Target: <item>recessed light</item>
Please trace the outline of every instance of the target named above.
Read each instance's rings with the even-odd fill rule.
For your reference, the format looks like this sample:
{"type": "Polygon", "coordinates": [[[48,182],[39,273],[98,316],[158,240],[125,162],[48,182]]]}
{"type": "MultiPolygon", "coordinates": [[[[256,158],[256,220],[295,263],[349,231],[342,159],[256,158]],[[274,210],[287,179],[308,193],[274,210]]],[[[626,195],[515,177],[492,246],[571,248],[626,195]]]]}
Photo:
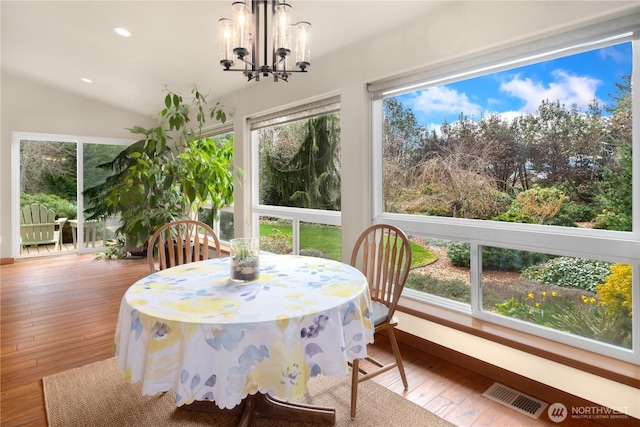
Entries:
{"type": "Polygon", "coordinates": [[[114,30],[118,35],[125,37],[131,37],[132,35],[126,28],[122,27],[115,27],[114,30]]]}
{"type": "Polygon", "coordinates": [[[81,78],[82,81],[86,83],[93,83],[93,81],[91,79],[87,78],[81,78]]]}

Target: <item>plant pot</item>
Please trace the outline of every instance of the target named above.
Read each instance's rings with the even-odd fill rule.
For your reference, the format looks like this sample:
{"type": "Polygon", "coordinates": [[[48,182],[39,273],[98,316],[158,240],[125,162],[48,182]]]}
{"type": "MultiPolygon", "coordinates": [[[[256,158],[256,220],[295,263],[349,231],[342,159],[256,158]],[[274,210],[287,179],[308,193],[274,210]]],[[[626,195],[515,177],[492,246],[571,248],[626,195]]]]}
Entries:
{"type": "Polygon", "coordinates": [[[131,242],[131,240],[127,235],[125,247],[125,251],[131,254],[132,257],[146,257],[147,255],[147,248],[148,242],[144,242],[142,246],[134,246],[131,242]]]}
{"type": "Polygon", "coordinates": [[[259,240],[256,238],[239,238],[230,240],[230,277],[232,281],[244,282],[258,279],[259,275],[259,240]]]}

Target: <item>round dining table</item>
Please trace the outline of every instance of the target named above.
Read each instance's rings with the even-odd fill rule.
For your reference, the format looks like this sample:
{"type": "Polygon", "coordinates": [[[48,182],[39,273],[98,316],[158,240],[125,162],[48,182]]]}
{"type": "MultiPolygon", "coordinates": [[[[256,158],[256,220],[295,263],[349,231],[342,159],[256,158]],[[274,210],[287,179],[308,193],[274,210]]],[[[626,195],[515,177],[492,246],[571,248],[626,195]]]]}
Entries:
{"type": "Polygon", "coordinates": [[[175,389],[177,406],[205,404],[243,417],[240,425],[249,425],[256,416],[296,420],[298,410],[305,411],[307,419],[330,423],[335,420],[335,409],[319,407],[316,416],[310,417],[309,406],[292,404],[286,409],[288,401],[305,394],[308,380],[315,376],[342,377],[350,374],[349,361],[366,357],[368,343],[373,342],[373,328],[370,297],[367,280],[359,270],[341,262],[315,257],[261,254],[259,276],[255,281],[237,282],[230,280],[229,258],[225,257],[185,264],[154,273],[134,283],[123,295],[115,335],[115,350],[126,382],[142,382],[142,393],[148,396],[175,389]]]}

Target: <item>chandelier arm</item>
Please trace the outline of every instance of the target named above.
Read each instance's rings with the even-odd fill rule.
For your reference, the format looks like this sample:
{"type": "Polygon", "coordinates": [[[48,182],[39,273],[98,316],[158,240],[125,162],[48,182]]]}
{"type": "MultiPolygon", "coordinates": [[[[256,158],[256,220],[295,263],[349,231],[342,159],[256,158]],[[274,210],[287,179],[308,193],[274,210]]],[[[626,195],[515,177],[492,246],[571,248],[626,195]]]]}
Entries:
{"type": "MultiPolygon", "coordinates": [[[[253,62],[246,60],[242,57],[238,57],[238,59],[244,63],[245,63],[253,67],[255,67],[255,65],[253,62]]],[[[255,71],[255,68],[254,69],[251,71],[255,71]]],[[[241,70],[244,71],[246,70],[241,70]]],[[[240,70],[239,68],[238,70],[240,70]]]]}
{"type": "MultiPolygon", "coordinates": [[[[278,65],[286,60],[286,57],[280,57],[280,58],[278,61],[274,62],[272,69],[275,71],[276,70],[278,65]]],[[[280,71],[288,72],[287,71],[289,70],[286,70],[286,66],[285,67],[285,69],[280,71]]],[[[286,62],[285,64],[286,65],[286,62]]]]}

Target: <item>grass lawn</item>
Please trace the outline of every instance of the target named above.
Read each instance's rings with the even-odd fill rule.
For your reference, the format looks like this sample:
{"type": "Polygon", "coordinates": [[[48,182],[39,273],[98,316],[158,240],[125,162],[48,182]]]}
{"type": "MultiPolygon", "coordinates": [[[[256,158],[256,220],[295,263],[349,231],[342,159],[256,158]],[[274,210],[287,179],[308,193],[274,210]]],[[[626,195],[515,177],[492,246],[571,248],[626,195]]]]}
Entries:
{"type": "MultiPolygon", "coordinates": [[[[341,230],[339,227],[318,225],[300,225],[300,243],[301,249],[312,248],[320,251],[326,254],[330,259],[337,260],[341,260],[341,230]]],[[[423,266],[428,264],[436,260],[437,256],[425,248],[415,243],[411,242],[412,252],[412,259],[411,268],[423,266]]],[[[291,240],[292,230],[290,225],[268,224],[260,223],[260,237],[272,236],[277,230],[291,240]]]]}

